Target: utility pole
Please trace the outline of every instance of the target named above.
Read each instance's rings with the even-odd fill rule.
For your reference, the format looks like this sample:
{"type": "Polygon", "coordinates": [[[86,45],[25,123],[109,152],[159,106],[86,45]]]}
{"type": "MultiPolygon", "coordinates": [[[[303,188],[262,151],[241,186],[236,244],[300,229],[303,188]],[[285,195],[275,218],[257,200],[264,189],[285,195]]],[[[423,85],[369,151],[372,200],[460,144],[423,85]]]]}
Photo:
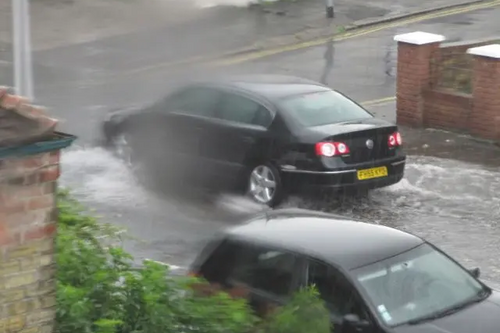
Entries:
{"type": "Polygon", "coordinates": [[[22,95],[32,100],[34,98],[33,79],[33,74],[31,44],[30,14],[29,7],[29,0],[12,0],[12,14],[13,19],[12,23],[13,37],[14,83],[16,94],[22,95]]]}
{"type": "Polygon", "coordinates": [[[334,18],[334,0],[326,0],[326,14],[327,18],[334,18]]]}

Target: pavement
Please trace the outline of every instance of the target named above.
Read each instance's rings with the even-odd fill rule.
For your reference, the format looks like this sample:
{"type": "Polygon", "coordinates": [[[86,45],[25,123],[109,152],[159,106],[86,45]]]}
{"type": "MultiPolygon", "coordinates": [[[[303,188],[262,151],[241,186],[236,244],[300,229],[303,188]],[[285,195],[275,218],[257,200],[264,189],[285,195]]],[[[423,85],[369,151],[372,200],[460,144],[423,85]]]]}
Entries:
{"type": "MultiPolygon", "coordinates": [[[[185,60],[255,49],[329,35],[343,31],[347,28],[434,9],[476,2],[466,1],[437,0],[430,3],[411,0],[379,0],[368,3],[361,0],[336,0],[336,18],[326,19],[324,4],[321,0],[282,1],[265,7],[218,6],[204,7],[192,1],[168,0],[156,0],[148,2],[110,0],[105,2],[98,0],[79,2],[68,0],[48,0],[32,3],[31,17],[33,35],[35,74],[41,83],[48,76],[52,82],[87,80],[91,77],[107,75],[162,63],[174,64],[185,60]]],[[[0,4],[0,61],[12,62],[11,42],[10,7],[8,1],[0,4]]],[[[12,76],[6,65],[0,67],[0,78],[8,83],[12,76]]]]}
{"type": "MultiPolygon", "coordinates": [[[[263,6],[250,6],[251,0],[151,0],[146,2],[135,0],[109,0],[105,1],[97,0],[76,1],[72,0],[44,0],[31,2],[31,13],[32,37],[34,49],[39,50],[100,40],[112,47],[119,43],[118,48],[136,51],[135,44],[127,45],[120,36],[129,40],[136,39],[149,41],[148,50],[158,42],[163,46],[178,46],[178,40],[188,40],[187,44],[207,42],[207,38],[216,44],[218,48],[229,42],[234,43],[238,41],[244,46],[261,39],[281,35],[290,35],[307,30],[325,28],[330,29],[343,26],[368,19],[378,19],[462,3],[469,3],[474,1],[435,0],[429,4],[412,0],[377,0],[369,3],[359,0],[335,0],[336,16],[334,20],[325,18],[325,4],[324,0],[276,1],[263,6]]],[[[5,1],[0,4],[0,42],[11,42],[11,1],[5,1]]]]}
{"type": "MultiPolygon", "coordinates": [[[[219,230],[262,208],[242,198],[224,196],[215,198],[202,195],[186,198],[174,193],[160,194],[148,188],[120,161],[108,152],[91,144],[98,136],[99,125],[108,109],[131,104],[142,104],[159,97],[185,80],[227,73],[286,73],[323,81],[366,105],[380,117],[393,121],[395,108],[391,99],[395,92],[395,45],[392,39],[395,34],[419,30],[443,34],[451,41],[482,38],[499,34],[498,20],[500,8],[492,7],[453,15],[447,14],[384,24],[336,40],[310,43],[299,41],[292,47],[279,47],[271,52],[256,51],[237,58],[229,57],[215,66],[208,64],[174,65],[179,61],[195,55],[209,55],[215,48],[219,52],[247,43],[241,35],[230,43],[230,32],[219,31],[218,39],[227,36],[221,45],[204,31],[198,38],[207,40],[196,44],[194,39],[178,46],[170,43],[160,44],[158,35],[150,34],[151,40],[136,38],[134,33],[87,43],[42,50],[35,52],[36,103],[50,106],[54,115],[62,120],[62,129],[81,136],[76,146],[62,156],[62,185],[72,187],[76,196],[106,220],[126,228],[135,239],[124,243],[138,259],[148,258],[185,267],[207,239],[219,230]]],[[[500,260],[497,256],[500,214],[500,162],[497,148],[446,132],[403,129],[407,149],[412,153],[407,166],[405,179],[395,186],[375,191],[366,199],[342,197],[315,201],[291,198],[283,205],[329,210],[355,218],[400,228],[427,237],[469,266],[481,266],[486,279],[500,281],[500,260]]],[[[237,8],[225,8],[228,12],[242,10],[237,8]]],[[[7,64],[3,70],[11,70],[7,64]]]]}

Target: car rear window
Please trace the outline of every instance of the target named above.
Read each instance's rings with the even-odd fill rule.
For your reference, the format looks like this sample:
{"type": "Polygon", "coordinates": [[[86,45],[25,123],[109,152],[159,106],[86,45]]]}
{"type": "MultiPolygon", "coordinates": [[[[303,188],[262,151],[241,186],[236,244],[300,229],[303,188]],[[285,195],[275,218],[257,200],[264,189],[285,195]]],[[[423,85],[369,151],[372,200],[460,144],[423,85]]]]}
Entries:
{"type": "Polygon", "coordinates": [[[340,93],[333,91],[323,91],[292,96],[286,98],[281,101],[281,107],[292,117],[304,126],[309,127],[324,125],[333,123],[337,123],[372,118],[373,116],[354,102],[340,93]]]}

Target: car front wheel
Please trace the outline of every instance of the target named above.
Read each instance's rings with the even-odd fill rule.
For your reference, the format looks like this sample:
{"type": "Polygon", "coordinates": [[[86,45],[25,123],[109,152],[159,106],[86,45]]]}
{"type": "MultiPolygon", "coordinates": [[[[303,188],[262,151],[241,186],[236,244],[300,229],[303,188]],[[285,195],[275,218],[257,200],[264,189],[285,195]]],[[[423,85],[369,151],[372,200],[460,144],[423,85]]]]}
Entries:
{"type": "Polygon", "coordinates": [[[284,197],[284,192],[279,171],[273,166],[269,164],[261,164],[254,167],[249,176],[248,185],[248,193],[251,198],[258,203],[273,207],[281,203],[284,197]]]}

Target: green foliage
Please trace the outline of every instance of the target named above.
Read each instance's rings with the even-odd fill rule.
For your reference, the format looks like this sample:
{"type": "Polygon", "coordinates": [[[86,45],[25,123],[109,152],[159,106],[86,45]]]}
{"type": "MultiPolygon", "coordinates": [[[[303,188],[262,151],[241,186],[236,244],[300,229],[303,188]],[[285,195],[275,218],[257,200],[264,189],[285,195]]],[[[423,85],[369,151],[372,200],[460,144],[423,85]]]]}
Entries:
{"type": "Polygon", "coordinates": [[[134,268],[132,257],[121,248],[121,230],[106,224],[99,223],[92,217],[65,191],[58,194],[59,221],[58,234],[56,245],[56,258],[58,267],[57,280],[57,322],[56,333],[151,333],[155,332],[170,333],[246,333],[259,331],[263,333],[285,333],[301,332],[318,333],[329,332],[324,329],[329,317],[314,289],[309,289],[299,292],[288,305],[280,309],[264,323],[257,319],[245,300],[233,298],[223,292],[217,292],[210,296],[195,293],[190,286],[204,282],[193,278],[175,278],[168,274],[168,268],[160,264],[145,261],[142,268],[134,268]]]}
{"type": "Polygon", "coordinates": [[[318,333],[331,333],[331,326],[329,313],[319,295],[317,291],[314,287],[308,287],[297,292],[287,304],[276,311],[265,325],[265,329],[266,333],[301,333],[305,332],[318,333]]]}

